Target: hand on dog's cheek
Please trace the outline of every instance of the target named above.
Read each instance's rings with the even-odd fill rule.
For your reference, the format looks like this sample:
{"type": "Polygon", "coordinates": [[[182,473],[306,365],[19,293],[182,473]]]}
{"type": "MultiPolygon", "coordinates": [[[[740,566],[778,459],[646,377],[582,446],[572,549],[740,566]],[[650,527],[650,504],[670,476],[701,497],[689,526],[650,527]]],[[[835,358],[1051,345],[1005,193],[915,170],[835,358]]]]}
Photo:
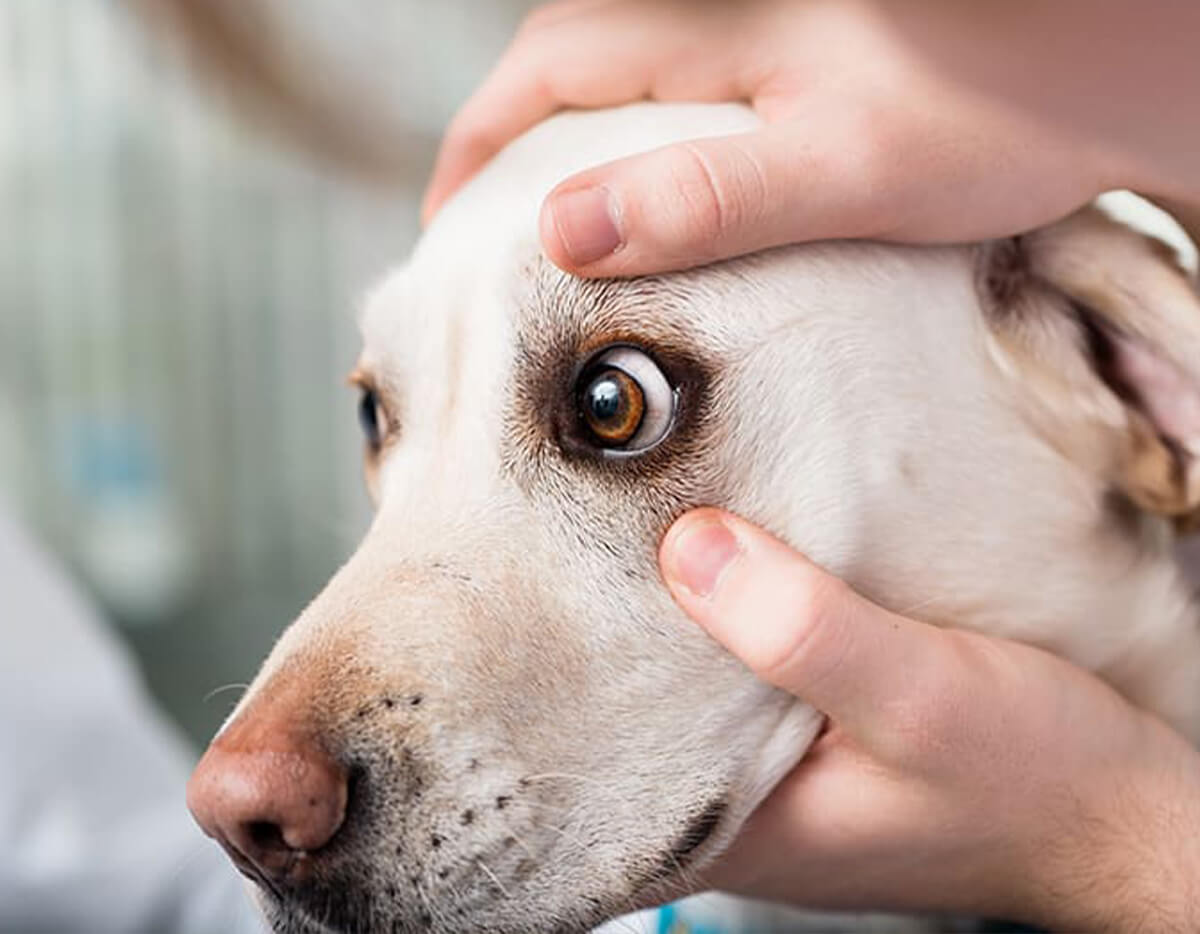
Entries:
{"type": "Polygon", "coordinates": [[[682,517],[668,533],[660,550],[663,574],[682,608],[762,678],[827,712],[832,725],[754,815],[706,881],[717,887],[812,907],[957,912],[1021,920],[1068,929],[1200,929],[1200,754],[1159,721],[1139,712],[1094,676],[1038,649],[909,620],[875,606],[777,540],[736,517],[705,508],[682,517]],[[1150,924],[1147,905],[1159,914],[1150,924]]]}

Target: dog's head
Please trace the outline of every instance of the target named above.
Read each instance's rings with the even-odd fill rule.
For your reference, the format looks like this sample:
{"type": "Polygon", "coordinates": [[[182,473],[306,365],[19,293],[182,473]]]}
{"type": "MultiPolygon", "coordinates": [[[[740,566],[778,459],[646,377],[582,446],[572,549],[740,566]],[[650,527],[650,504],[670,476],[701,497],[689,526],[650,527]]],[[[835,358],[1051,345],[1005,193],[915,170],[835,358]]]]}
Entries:
{"type": "Polygon", "coordinates": [[[1002,245],[921,249],[845,243],[788,248],[675,276],[595,283],[569,278],[538,255],[536,206],[551,183],[581,165],[684,137],[746,128],[753,118],[738,107],[643,107],[557,118],[515,143],[442,212],[409,261],[367,303],[359,368],[368,480],[378,513],[360,549],[286,634],[198,769],[189,792],[196,816],[264,890],[263,903],[280,931],[565,931],[689,889],[813,738],[819,716],[759,682],[680,614],[657,576],[656,546],[674,516],[699,503],[725,506],[767,525],[877,599],[928,618],[1034,639],[1100,669],[1121,658],[1123,609],[1174,584],[1156,548],[1164,525],[1127,504],[1184,517],[1197,503],[1190,444],[1199,422],[1191,378],[1200,368],[1196,297],[1169,258],[1092,214],[1002,245]],[[1097,585],[1129,570],[1142,567],[1119,592],[1097,585]]]}

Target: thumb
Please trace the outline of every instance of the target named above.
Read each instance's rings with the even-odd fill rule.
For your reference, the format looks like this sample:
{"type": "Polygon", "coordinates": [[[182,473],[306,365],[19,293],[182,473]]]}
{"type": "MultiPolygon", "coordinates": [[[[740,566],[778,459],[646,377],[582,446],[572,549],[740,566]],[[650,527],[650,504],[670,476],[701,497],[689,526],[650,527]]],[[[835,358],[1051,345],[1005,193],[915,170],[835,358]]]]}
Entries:
{"type": "Polygon", "coordinates": [[[550,259],[568,272],[600,277],[640,275],[682,269],[786,243],[837,236],[866,236],[878,232],[858,216],[879,202],[878,191],[871,202],[862,169],[841,148],[831,160],[829,146],[818,152],[801,137],[800,123],[792,121],[770,125],[751,133],[683,142],[603,165],[569,178],[552,191],[543,205],[540,222],[542,243],[550,259]]]}
{"type": "Polygon", "coordinates": [[[878,607],[777,539],[738,518],[713,509],[701,509],[682,516],[668,532],[659,552],[664,575],[679,605],[760,678],[800,697],[832,718],[841,728],[867,742],[888,726],[882,721],[928,688],[922,673],[932,673],[945,657],[945,635],[930,625],[910,620],[878,607]]]}

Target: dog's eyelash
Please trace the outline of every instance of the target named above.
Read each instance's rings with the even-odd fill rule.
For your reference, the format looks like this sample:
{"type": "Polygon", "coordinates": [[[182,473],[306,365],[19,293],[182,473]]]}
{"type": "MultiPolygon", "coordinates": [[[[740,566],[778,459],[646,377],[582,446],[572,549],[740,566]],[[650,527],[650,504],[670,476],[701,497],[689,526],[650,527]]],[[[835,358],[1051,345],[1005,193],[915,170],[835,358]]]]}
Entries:
{"type": "Polygon", "coordinates": [[[379,451],[387,435],[387,416],[377,392],[373,389],[363,389],[358,408],[358,417],[369,447],[373,453],[379,451]]]}

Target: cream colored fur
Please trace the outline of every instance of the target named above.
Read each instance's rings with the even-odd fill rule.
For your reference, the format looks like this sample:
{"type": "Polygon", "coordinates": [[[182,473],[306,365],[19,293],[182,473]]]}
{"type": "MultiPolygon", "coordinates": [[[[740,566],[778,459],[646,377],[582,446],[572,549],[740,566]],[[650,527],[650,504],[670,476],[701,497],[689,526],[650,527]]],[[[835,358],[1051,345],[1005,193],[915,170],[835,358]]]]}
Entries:
{"type": "MultiPolygon", "coordinates": [[[[406,264],[374,291],[363,313],[363,365],[385,398],[392,435],[369,472],[379,511],[360,549],[282,639],[238,710],[249,717],[259,696],[301,682],[311,703],[295,712],[363,775],[362,798],[326,859],[371,930],[571,931],[628,909],[686,892],[776,781],[796,763],[820,724],[812,709],[761,684],[681,615],[657,578],[654,547],[672,517],[689,506],[713,502],[763,523],[877,601],[920,618],[1030,641],[1102,673],[1129,696],[1200,738],[1200,633],[1191,594],[1171,558],[1171,522],[1129,505],[1130,431],[1154,431],[1094,375],[1064,291],[1108,302],[1113,287],[1137,289],[1137,302],[1111,301],[1121,326],[1154,341],[1169,333],[1170,356],[1193,377],[1200,362],[1200,305],[1184,277],[1092,217],[1023,242],[1012,302],[980,285],[990,246],[921,248],[838,242],[790,248],[676,276],[611,285],[574,282],[539,258],[535,217],[544,192],[574,169],[676,140],[750,128],[757,119],[740,106],[643,105],[553,118],[508,148],[440,213],[406,264]],[[555,353],[581,357],[608,335],[695,355],[703,371],[692,388],[704,401],[686,440],[645,462],[610,462],[564,453],[545,406],[573,392],[568,373],[544,372],[555,353]],[[713,830],[688,851],[684,834],[715,807],[713,830]]],[[[299,911],[270,906],[281,930],[320,931],[299,911]]],[[[1171,503],[1188,509],[1188,487],[1171,503]]]]}

